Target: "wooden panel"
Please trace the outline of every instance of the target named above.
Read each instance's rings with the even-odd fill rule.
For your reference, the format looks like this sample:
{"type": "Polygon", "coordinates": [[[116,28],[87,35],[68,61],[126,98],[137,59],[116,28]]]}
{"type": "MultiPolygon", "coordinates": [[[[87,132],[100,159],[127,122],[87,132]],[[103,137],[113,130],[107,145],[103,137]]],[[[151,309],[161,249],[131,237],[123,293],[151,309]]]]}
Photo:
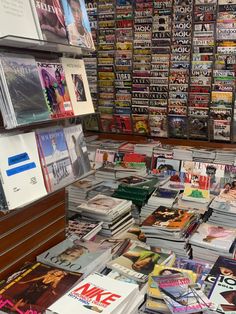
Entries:
{"type": "Polygon", "coordinates": [[[0,236],[11,229],[23,223],[30,218],[34,217],[34,216],[39,214],[51,207],[55,206],[54,205],[65,201],[65,193],[64,189],[62,190],[37,201],[37,202],[33,203],[30,205],[20,209],[12,211],[1,217],[0,218],[0,236]]]}
{"type": "Polygon", "coordinates": [[[63,217],[53,223],[40,231],[38,233],[31,236],[27,239],[23,240],[22,243],[18,243],[17,245],[4,253],[0,254],[0,267],[4,267],[5,266],[12,261],[19,259],[23,255],[31,251],[33,247],[38,245],[38,243],[40,243],[52,237],[56,230],[61,230],[65,229],[65,221],[64,217],[63,217]]]}
{"type": "Polygon", "coordinates": [[[19,225],[13,229],[9,230],[9,232],[5,233],[2,237],[0,236],[1,245],[0,246],[0,254],[6,250],[8,250],[13,246],[14,246],[23,241],[28,237],[33,235],[38,232],[43,226],[47,227],[46,226],[52,223],[58,219],[58,217],[63,217],[64,221],[65,219],[65,215],[64,204],[61,204],[61,205],[53,208],[48,211],[44,211],[41,216],[33,217],[35,219],[28,221],[27,221],[23,224],[19,226],[19,225]]]}
{"type": "Polygon", "coordinates": [[[22,257],[22,258],[17,261],[13,261],[15,262],[13,264],[8,266],[7,269],[0,269],[0,280],[1,280],[8,277],[11,274],[15,272],[27,261],[34,261],[36,256],[41,253],[60,242],[61,241],[65,238],[65,233],[63,229],[62,231],[58,233],[53,237],[40,245],[40,242],[39,244],[40,246],[36,248],[30,253],[23,256],[22,257]]]}
{"type": "Polygon", "coordinates": [[[65,226],[66,222],[65,213],[65,189],[53,193],[42,199],[41,199],[30,205],[20,209],[12,211],[0,217],[0,280],[6,277],[21,267],[25,262],[35,260],[36,256],[54,245],[65,239],[65,226]]]}

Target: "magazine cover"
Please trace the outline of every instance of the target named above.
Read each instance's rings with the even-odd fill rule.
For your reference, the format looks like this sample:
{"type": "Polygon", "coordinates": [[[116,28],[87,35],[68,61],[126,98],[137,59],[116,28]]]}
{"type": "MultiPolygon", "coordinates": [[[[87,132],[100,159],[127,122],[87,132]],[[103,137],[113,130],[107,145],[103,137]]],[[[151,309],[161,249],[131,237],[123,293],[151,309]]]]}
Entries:
{"type": "Polygon", "coordinates": [[[148,276],[153,270],[155,265],[164,263],[169,258],[170,254],[160,253],[156,253],[137,245],[136,245],[124,253],[119,257],[107,263],[107,267],[127,276],[128,277],[138,281],[144,282],[148,280],[148,276]]]}
{"type": "Polygon", "coordinates": [[[121,178],[117,180],[119,182],[123,184],[131,185],[132,186],[144,183],[150,180],[148,179],[143,177],[135,176],[129,176],[127,177],[121,178]]]}
{"type": "Polygon", "coordinates": [[[69,219],[68,224],[68,225],[66,228],[66,236],[68,237],[74,234],[80,239],[87,240],[89,240],[94,237],[95,234],[99,232],[102,228],[102,222],[91,221],[87,221],[80,218],[79,220],[73,220],[69,219]],[[96,229],[96,233],[95,231],[96,229]]]}
{"type": "Polygon", "coordinates": [[[169,277],[169,279],[165,278],[166,279],[160,278],[158,282],[159,289],[160,289],[163,295],[164,300],[172,313],[194,313],[201,312],[208,309],[214,309],[214,305],[205,295],[202,290],[197,290],[191,287],[191,281],[188,277],[181,275],[177,275],[174,277],[169,277]]]}
{"type": "Polygon", "coordinates": [[[189,117],[189,136],[194,139],[207,139],[208,137],[208,119],[199,117],[189,117]]]}
{"type": "Polygon", "coordinates": [[[213,123],[213,139],[215,140],[230,141],[231,137],[231,123],[230,121],[220,120],[222,121],[214,120],[213,123]]]}
{"type": "Polygon", "coordinates": [[[214,198],[211,204],[211,208],[212,208],[220,212],[236,213],[236,195],[235,184],[236,184],[235,180],[230,180],[230,178],[228,182],[224,184],[224,188],[221,191],[219,195],[214,198]]]}
{"type": "Polygon", "coordinates": [[[236,277],[236,260],[228,258],[220,255],[214,264],[206,278],[206,282],[214,285],[215,281],[219,275],[227,276],[235,279],[236,277]]]}
{"type": "Polygon", "coordinates": [[[107,133],[113,132],[111,133],[116,133],[116,128],[115,119],[114,115],[110,114],[102,113],[100,115],[100,126],[102,131],[105,132],[109,132],[107,133]]]}
{"type": "Polygon", "coordinates": [[[80,205],[83,211],[86,211],[95,213],[103,215],[108,215],[120,208],[127,203],[127,202],[128,201],[117,198],[100,194],[98,194],[87,202],[80,205]]]}
{"type": "Polygon", "coordinates": [[[66,141],[72,166],[73,173],[75,178],[79,178],[80,177],[86,173],[88,173],[91,169],[90,160],[89,162],[88,154],[83,132],[82,127],[81,125],[74,125],[76,126],[67,127],[63,129],[64,131],[66,141]]]}
{"type": "Polygon", "coordinates": [[[74,115],[78,115],[89,114],[94,113],[94,109],[92,100],[89,87],[88,81],[85,69],[84,61],[80,59],[65,58],[61,58],[62,65],[65,72],[65,77],[69,92],[72,104],[74,115]]]}
{"type": "Polygon", "coordinates": [[[29,313],[33,311],[35,313],[42,313],[53,303],[65,293],[81,278],[82,274],[77,272],[77,274],[64,271],[63,270],[39,263],[33,263],[31,266],[18,276],[8,283],[0,288],[1,301],[1,309],[7,311],[4,313],[29,313]],[[5,306],[4,304],[3,300],[5,301],[5,306]]]}
{"type": "Polygon", "coordinates": [[[36,10],[41,30],[43,39],[47,41],[55,42],[57,43],[68,44],[68,42],[65,23],[63,11],[59,0],[31,0],[32,4],[36,10]]]}
{"type": "Polygon", "coordinates": [[[15,4],[17,3],[10,1],[7,6],[5,1],[1,1],[0,4],[1,19],[0,20],[0,37],[9,36],[9,35],[13,36],[29,38],[36,39],[42,39],[40,34],[32,12],[31,4],[29,0],[22,0],[19,6],[15,4]]]}
{"type": "Polygon", "coordinates": [[[90,131],[98,131],[99,129],[99,124],[98,117],[99,119],[98,115],[94,114],[95,115],[91,115],[85,116],[83,118],[83,123],[85,130],[90,131]]]}
{"type": "Polygon", "coordinates": [[[52,128],[44,129],[37,131],[37,138],[41,163],[45,181],[46,187],[48,192],[52,192],[73,182],[74,178],[71,162],[63,129],[59,127],[52,128]]]}
{"type": "Polygon", "coordinates": [[[161,276],[172,276],[177,274],[187,276],[189,277],[192,283],[196,282],[197,275],[191,270],[181,269],[179,268],[162,265],[156,265],[152,273],[149,277],[148,284],[148,288],[147,292],[148,296],[158,299],[162,299],[164,297],[163,296],[158,286],[158,281],[161,276]]]}
{"type": "Polygon", "coordinates": [[[68,313],[78,313],[82,314],[101,313],[106,314],[115,313],[119,313],[125,303],[132,300],[138,292],[138,285],[124,282],[113,279],[101,274],[95,273],[86,278],[81,282],[76,285],[57,301],[49,307],[49,311],[50,310],[59,314],[68,313]],[[91,291],[95,291],[98,293],[91,293],[91,291]]]}
{"type": "Polygon", "coordinates": [[[185,226],[191,219],[193,216],[193,214],[181,209],[173,209],[167,208],[163,206],[159,206],[154,212],[143,221],[142,226],[146,229],[145,227],[153,227],[158,229],[175,230],[182,230],[185,226]]]}
{"type": "Polygon", "coordinates": [[[169,135],[170,137],[183,138],[187,137],[187,118],[185,117],[181,117],[169,116],[168,119],[169,135]]]}
{"type": "Polygon", "coordinates": [[[150,134],[151,136],[162,137],[168,137],[167,122],[167,116],[163,115],[162,116],[156,115],[149,115],[149,122],[150,134]]]}
{"type": "Polygon", "coordinates": [[[67,29],[70,44],[73,45],[78,46],[82,48],[95,49],[94,46],[90,25],[88,17],[84,0],[61,0],[65,18],[65,22],[67,29]]]}
{"type": "Polygon", "coordinates": [[[52,266],[61,268],[68,271],[87,273],[90,269],[91,271],[103,261],[104,255],[107,258],[110,252],[110,249],[103,248],[100,244],[93,241],[84,241],[80,240],[77,236],[73,235],[72,236],[59,243],[53,247],[48,250],[37,256],[37,261],[52,266]]]}
{"type": "Polygon", "coordinates": [[[43,90],[46,101],[50,110],[51,116],[54,119],[68,117],[70,117],[74,115],[70,97],[67,85],[65,78],[64,70],[61,63],[52,63],[44,61],[45,62],[37,62],[38,70],[42,88],[43,90]]]}
{"type": "Polygon", "coordinates": [[[193,185],[189,184],[185,184],[185,186],[182,198],[184,200],[195,202],[204,203],[208,203],[210,200],[210,190],[208,189],[202,189],[198,187],[193,187],[193,185]]]}
{"type": "Polygon", "coordinates": [[[170,159],[158,157],[156,161],[156,169],[160,171],[160,172],[165,171],[169,171],[167,170],[174,171],[179,171],[181,161],[180,160],[170,159]]]}
{"type": "Polygon", "coordinates": [[[29,133],[0,137],[0,146],[1,152],[0,157],[1,183],[7,203],[8,209],[15,209],[42,197],[47,194],[45,187],[37,149],[37,145],[34,131],[29,133]]]}
{"type": "Polygon", "coordinates": [[[129,134],[132,133],[132,126],[131,117],[130,115],[120,114],[116,114],[115,116],[114,114],[115,120],[117,131],[117,133],[125,133],[129,134]]]}
{"type": "Polygon", "coordinates": [[[217,310],[221,311],[221,313],[234,314],[236,313],[236,292],[235,287],[236,283],[236,279],[229,276],[227,276],[219,275],[210,293],[210,300],[215,303],[218,307],[217,306],[217,310]]]}
{"type": "Polygon", "coordinates": [[[20,55],[8,53],[4,55],[4,53],[0,55],[0,62],[2,66],[4,72],[4,76],[8,90],[9,94],[9,106],[11,105],[14,116],[10,118],[15,119],[15,126],[27,124],[35,122],[49,120],[50,118],[49,111],[46,103],[44,98],[38,74],[36,63],[34,57],[27,55],[20,55]]]}
{"type": "Polygon", "coordinates": [[[141,134],[147,134],[149,132],[148,121],[148,115],[140,114],[134,114],[132,115],[133,127],[134,133],[141,134]]]}
{"type": "Polygon", "coordinates": [[[190,243],[195,244],[202,247],[202,246],[210,249],[217,250],[221,252],[229,252],[232,245],[235,239],[236,234],[236,230],[232,228],[226,228],[219,226],[213,225],[206,223],[202,223],[195,232],[190,239],[190,243]]]}

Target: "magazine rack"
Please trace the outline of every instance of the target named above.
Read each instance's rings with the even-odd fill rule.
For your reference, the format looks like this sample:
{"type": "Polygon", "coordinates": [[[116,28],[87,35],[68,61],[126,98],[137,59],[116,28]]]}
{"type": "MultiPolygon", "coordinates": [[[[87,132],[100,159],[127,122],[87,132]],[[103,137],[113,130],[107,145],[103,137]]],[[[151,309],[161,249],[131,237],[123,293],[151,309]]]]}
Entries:
{"type": "MultiPolygon", "coordinates": [[[[66,214],[66,193],[64,187],[28,205],[6,213],[0,212],[0,239],[1,243],[0,250],[0,281],[19,269],[26,261],[34,261],[36,256],[46,250],[65,239],[66,214]]],[[[40,40],[37,40],[21,37],[10,36],[0,37],[0,49],[3,51],[20,51],[24,53],[31,53],[37,56],[45,56],[52,60],[56,56],[66,56],[74,58],[81,58],[83,54],[87,53],[91,50],[75,46],[40,40]]],[[[20,129],[24,131],[30,131],[34,128],[42,126],[51,126],[57,124],[61,124],[68,125],[69,119],[75,119],[77,122],[78,116],[74,116],[53,121],[53,120],[40,123],[34,123],[24,126],[17,127],[15,130],[20,129]]],[[[0,116],[0,132],[7,132],[10,130],[5,130],[0,116]]]]}

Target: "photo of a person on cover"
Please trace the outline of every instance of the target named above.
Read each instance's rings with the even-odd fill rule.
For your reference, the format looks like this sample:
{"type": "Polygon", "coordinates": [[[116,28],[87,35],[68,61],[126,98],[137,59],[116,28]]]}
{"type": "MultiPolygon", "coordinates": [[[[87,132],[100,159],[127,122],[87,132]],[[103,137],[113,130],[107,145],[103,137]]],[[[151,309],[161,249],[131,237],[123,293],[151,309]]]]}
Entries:
{"type": "Polygon", "coordinates": [[[48,72],[44,69],[43,68],[41,72],[42,74],[44,84],[44,88],[48,105],[50,108],[51,113],[57,113],[59,109],[57,105],[56,96],[55,90],[53,86],[53,83],[48,72]]]}
{"type": "Polygon", "coordinates": [[[54,269],[56,270],[51,270],[49,271],[45,274],[41,276],[32,278],[33,279],[18,282],[18,284],[22,285],[24,284],[31,283],[27,286],[28,287],[18,294],[14,296],[15,301],[17,301],[14,307],[16,308],[20,308],[28,304],[31,304],[36,305],[38,300],[42,295],[42,294],[46,292],[48,293],[52,293],[56,296],[56,292],[55,290],[62,279],[66,276],[66,272],[63,271],[58,269],[54,269]]]}
{"type": "Polygon", "coordinates": [[[78,102],[81,101],[86,101],[86,96],[83,82],[82,77],[81,75],[76,74],[72,74],[72,80],[74,84],[75,90],[76,99],[78,102]]]}
{"type": "Polygon", "coordinates": [[[81,0],[61,0],[64,12],[65,17],[65,21],[69,35],[70,43],[73,45],[94,49],[94,46],[92,38],[90,25],[87,16],[86,8],[84,2],[81,0]]]}
{"type": "Polygon", "coordinates": [[[68,248],[64,251],[60,253],[57,257],[60,261],[63,261],[72,262],[76,260],[82,255],[86,253],[89,253],[89,251],[86,247],[81,245],[76,244],[69,248],[68,248]]]}
{"type": "Polygon", "coordinates": [[[143,249],[144,250],[138,251],[127,251],[127,252],[123,254],[123,256],[131,260],[132,260],[133,264],[132,265],[132,269],[138,272],[140,272],[147,275],[152,272],[153,269],[155,265],[158,262],[160,255],[151,251],[143,249]]]}
{"type": "Polygon", "coordinates": [[[59,69],[56,69],[55,73],[56,83],[57,81],[55,88],[56,99],[60,112],[60,113],[64,113],[68,111],[72,110],[70,98],[67,86],[65,80],[62,79],[62,77],[61,73],[59,69]]]}
{"type": "Polygon", "coordinates": [[[68,43],[65,24],[64,15],[61,7],[60,0],[41,0],[39,1],[35,1],[36,3],[36,8],[39,19],[41,29],[42,29],[44,37],[45,40],[63,43],[68,43]]]}

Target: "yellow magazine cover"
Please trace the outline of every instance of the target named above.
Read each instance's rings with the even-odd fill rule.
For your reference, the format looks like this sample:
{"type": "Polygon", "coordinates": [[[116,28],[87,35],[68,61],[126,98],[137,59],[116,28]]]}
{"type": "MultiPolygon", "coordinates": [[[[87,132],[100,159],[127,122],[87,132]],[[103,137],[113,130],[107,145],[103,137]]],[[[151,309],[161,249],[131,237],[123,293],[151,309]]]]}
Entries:
{"type": "Polygon", "coordinates": [[[186,276],[187,275],[192,282],[195,283],[197,279],[197,274],[190,270],[188,270],[161,265],[155,265],[153,272],[149,275],[147,293],[149,297],[157,298],[158,299],[162,299],[162,294],[158,287],[158,285],[156,281],[155,282],[156,277],[160,276],[164,276],[176,274],[182,274],[186,276]]]}
{"type": "Polygon", "coordinates": [[[212,104],[216,106],[224,106],[231,105],[232,103],[233,98],[233,94],[232,92],[228,92],[212,91],[211,96],[212,94],[212,104]]]}

